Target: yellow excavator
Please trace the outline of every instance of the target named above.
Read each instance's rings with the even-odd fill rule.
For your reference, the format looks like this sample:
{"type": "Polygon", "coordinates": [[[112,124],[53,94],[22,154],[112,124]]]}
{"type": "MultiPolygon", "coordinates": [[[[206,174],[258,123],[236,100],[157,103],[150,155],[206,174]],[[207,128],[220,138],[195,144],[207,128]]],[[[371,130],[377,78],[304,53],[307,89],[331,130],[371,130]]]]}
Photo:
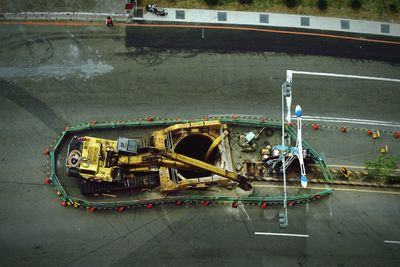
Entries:
{"type": "Polygon", "coordinates": [[[245,190],[251,190],[250,178],[244,176],[227,169],[230,154],[227,148],[228,142],[228,136],[227,126],[219,121],[199,121],[201,122],[176,124],[160,130],[153,132],[149,140],[141,138],[129,138],[119,137],[115,140],[87,136],[79,137],[74,135],[69,145],[66,163],[68,175],[80,178],[81,193],[87,195],[111,191],[127,189],[157,189],[162,192],[170,192],[182,190],[189,188],[203,188],[213,185],[226,186],[233,183],[237,183],[239,187],[245,190]]]}

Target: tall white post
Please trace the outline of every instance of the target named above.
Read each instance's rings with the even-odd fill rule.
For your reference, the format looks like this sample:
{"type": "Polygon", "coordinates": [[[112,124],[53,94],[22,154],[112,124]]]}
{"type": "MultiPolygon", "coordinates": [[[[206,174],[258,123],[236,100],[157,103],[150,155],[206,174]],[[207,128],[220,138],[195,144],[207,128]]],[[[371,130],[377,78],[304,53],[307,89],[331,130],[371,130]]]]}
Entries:
{"type": "MultiPolygon", "coordinates": [[[[292,99],[292,95],[290,92],[290,95],[286,97],[287,114],[286,119],[288,122],[291,122],[291,107],[292,99]]],[[[293,72],[291,70],[287,70],[286,79],[286,81],[287,85],[292,86],[292,80],[293,72]]]]}
{"type": "Polygon", "coordinates": [[[287,193],[286,176],[285,155],[285,116],[284,103],[284,99],[285,95],[287,97],[291,95],[287,90],[287,82],[282,83],[282,149],[281,154],[282,168],[284,183],[284,221],[281,227],[286,227],[288,224],[288,220],[287,201],[287,193]]]}
{"type": "Polygon", "coordinates": [[[301,105],[297,105],[295,109],[295,114],[297,118],[297,137],[296,146],[298,149],[298,157],[300,165],[300,173],[301,171],[300,179],[302,187],[305,188],[307,187],[307,179],[305,169],[303,156],[302,139],[302,110],[300,106],[301,105]]]}

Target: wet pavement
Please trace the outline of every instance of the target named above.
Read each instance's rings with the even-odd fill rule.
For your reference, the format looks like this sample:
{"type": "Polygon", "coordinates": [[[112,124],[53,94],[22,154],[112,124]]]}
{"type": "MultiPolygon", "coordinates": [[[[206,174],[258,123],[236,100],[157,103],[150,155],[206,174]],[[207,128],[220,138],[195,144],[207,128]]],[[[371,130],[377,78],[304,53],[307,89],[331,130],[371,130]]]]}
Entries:
{"type": "MultiPolygon", "coordinates": [[[[259,114],[278,119],[280,115],[281,85],[288,69],[352,74],[396,78],[400,77],[400,66],[389,62],[255,51],[248,52],[228,51],[221,53],[215,50],[126,47],[126,29],[121,27],[40,27],[21,25],[0,25],[0,32],[4,39],[0,46],[0,143],[2,147],[0,162],[0,200],[2,204],[0,215],[1,265],[10,266],[32,265],[83,266],[95,264],[99,266],[193,265],[252,266],[357,266],[361,265],[394,266],[400,264],[399,245],[383,241],[400,240],[400,233],[397,226],[400,222],[399,195],[368,192],[336,191],[327,199],[293,207],[289,209],[289,226],[284,233],[309,234],[309,238],[255,236],[254,232],[280,232],[277,215],[281,207],[271,207],[263,210],[255,206],[233,208],[220,206],[202,207],[197,206],[177,207],[165,206],[148,209],[127,210],[124,214],[108,211],[91,214],[83,210],[59,207],[59,199],[51,187],[42,183],[48,169],[42,153],[64,127],[94,120],[101,121],[124,120],[146,116],[167,117],[200,118],[208,114],[259,114]]],[[[398,84],[303,77],[294,78],[294,103],[301,103],[304,114],[312,115],[383,120],[398,122],[398,101],[400,94],[398,84]]],[[[331,163],[350,160],[361,162],[376,155],[375,151],[379,144],[372,144],[363,133],[350,132],[346,136],[338,130],[323,129],[314,133],[309,126],[304,135],[307,141],[323,152],[331,163]]],[[[397,140],[388,135],[376,142],[390,142],[390,153],[399,153],[397,140]]]]}
{"type": "MultiPolygon", "coordinates": [[[[195,28],[187,27],[180,28],[154,27],[149,30],[146,26],[145,28],[136,26],[130,27],[126,27],[126,43],[127,47],[142,47],[182,49],[198,49],[224,52],[229,51],[239,51],[272,52],[285,53],[299,55],[299,54],[348,58],[356,60],[373,60],[386,61],[396,63],[400,63],[399,49],[400,43],[395,44],[367,41],[368,38],[373,39],[377,37],[371,36],[366,36],[360,37],[357,35],[343,34],[338,38],[325,37],[330,33],[322,31],[303,31],[297,34],[289,29],[280,29],[281,33],[274,32],[274,28],[254,28],[247,30],[234,30],[222,27],[220,29],[211,27],[196,25],[195,28]],[[349,39],[342,38],[345,36],[349,37],[349,39]],[[267,31],[272,29],[272,33],[267,31]]],[[[398,42],[399,38],[382,37],[381,39],[398,42]]]]}

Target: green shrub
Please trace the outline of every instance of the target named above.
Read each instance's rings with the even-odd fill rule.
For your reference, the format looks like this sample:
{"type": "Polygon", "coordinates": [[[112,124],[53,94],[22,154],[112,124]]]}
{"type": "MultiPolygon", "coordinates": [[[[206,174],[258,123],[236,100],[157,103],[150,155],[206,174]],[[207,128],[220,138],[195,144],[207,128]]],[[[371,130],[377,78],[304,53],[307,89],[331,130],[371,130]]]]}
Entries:
{"type": "Polygon", "coordinates": [[[326,10],[327,8],[327,1],[325,0],[317,0],[317,5],[318,9],[322,10],[326,10]]]}
{"type": "Polygon", "coordinates": [[[369,160],[365,161],[366,170],[369,176],[371,177],[388,176],[394,173],[396,170],[398,159],[397,157],[393,156],[389,156],[379,155],[378,157],[372,160],[369,160]]]}
{"type": "Polygon", "coordinates": [[[220,1],[218,0],[205,0],[206,4],[210,6],[214,6],[218,5],[220,1]]]}
{"type": "Polygon", "coordinates": [[[394,14],[398,12],[398,8],[397,5],[394,1],[388,5],[388,9],[390,13],[394,14]]]}
{"type": "Polygon", "coordinates": [[[290,8],[296,7],[298,5],[298,1],[296,0],[284,0],[286,6],[290,8]]]}
{"type": "Polygon", "coordinates": [[[351,0],[350,5],[352,9],[357,10],[361,8],[362,4],[361,0],[351,0]]]}
{"type": "Polygon", "coordinates": [[[242,4],[253,4],[254,0],[239,0],[239,3],[242,4]]]}
{"type": "Polygon", "coordinates": [[[386,14],[386,5],[385,3],[381,1],[377,1],[375,4],[376,11],[379,16],[382,16],[385,12],[386,14]]]}

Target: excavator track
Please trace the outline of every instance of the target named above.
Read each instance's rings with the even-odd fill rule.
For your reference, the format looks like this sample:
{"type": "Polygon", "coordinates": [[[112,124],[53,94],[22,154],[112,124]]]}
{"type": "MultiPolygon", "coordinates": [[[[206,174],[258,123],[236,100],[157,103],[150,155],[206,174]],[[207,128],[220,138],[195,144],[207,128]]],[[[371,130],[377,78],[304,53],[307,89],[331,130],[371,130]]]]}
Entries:
{"type": "Polygon", "coordinates": [[[132,190],[145,188],[149,189],[156,188],[160,184],[158,176],[154,174],[146,174],[127,179],[125,181],[108,183],[91,181],[86,180],[81,178],[79,181],[80,190],[81,194],[86,195],[90,195],[110,192],[114,191],[127,190],[132,190]]]}

